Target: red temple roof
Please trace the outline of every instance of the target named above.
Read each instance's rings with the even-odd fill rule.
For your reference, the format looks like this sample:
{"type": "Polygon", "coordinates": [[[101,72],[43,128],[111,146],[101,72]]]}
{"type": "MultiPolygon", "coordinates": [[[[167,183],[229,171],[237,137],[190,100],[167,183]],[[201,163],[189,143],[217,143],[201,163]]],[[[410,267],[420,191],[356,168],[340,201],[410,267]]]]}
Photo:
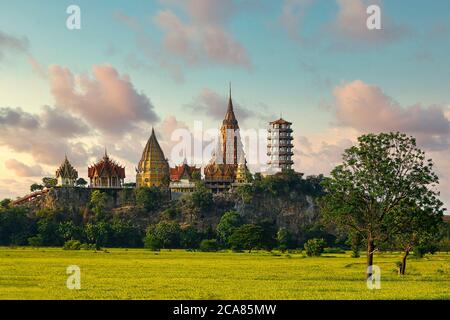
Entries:
{"type": "Polygon", "coordinates": [[[170,168],[170,180],[173,181],[180,181],[186,173],[188,179],[190,180],[192,179],[192,175],[196,172],[200,172],[201,169],[194,166],[190,166],[186,164],[182,164],[174,168],[170,168]]]}
{"type": "Polygon", "coordinates": [[[95,176],[102,177],[110,177],[117,176],[118,178],[125,179],[125,167],[118,164],[109,158],[109,157],[105,152],[105,156],[98,162],[89,167],[88,168],[88,178],[94,178],[95,176]]]}

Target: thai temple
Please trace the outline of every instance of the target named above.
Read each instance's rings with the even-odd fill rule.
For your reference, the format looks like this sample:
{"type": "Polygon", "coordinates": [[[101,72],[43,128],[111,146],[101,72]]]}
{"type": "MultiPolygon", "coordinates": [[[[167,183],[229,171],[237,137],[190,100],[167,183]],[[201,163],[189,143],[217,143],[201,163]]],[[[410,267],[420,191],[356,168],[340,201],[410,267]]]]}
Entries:
{"type": "Polygon", "coordinates": [[[142,187],[163,186],[167,187],[169,183],[169,164],[157,139],[153,128],[151,135],[145,147],[140,161],[136,170],[136,187],[142,187]]]}
{"type": "MultiPolygon", "coordinates": [[[[214,192],[226,191],[234,187],[249,183],[249,173],[240,134],[239,124],[235,114],[230,86],[228,104],[214,151],[211,159],[204,169],[203,180],[206,186],[214,192]]],[[[187,159],[181,164],[171,168],[157,139],[154,128],[149,137],[139,162],[136,168],[136,187],[161,187],[170,191],[172,199],[178,198],[185,194],[194,192],[196,184],[202,177],[201,167],[189,165],[187,159]]],[[[267,138],[267,150],[269,170],[263,174],[275,174],[292,168],[293,141],[291,123],[281,118],[269,123],[267,138]]],[[[87,168],[91,188],[124,188],[125,168],[109,158],[105,149],[105,154],[101,160],[87,168]]],[[[78,173],[66,158],[56,173],[59,185],[65,187],[75,186],[78,177],[78,173]]]]}
{"type": "Polygon", "coordinates": [[[105,153],[102,159],[88,168],[88,176],[90,180],[90,187],[97,188],[122,188],[124,183],[125,175],[125,168],[109,158],[106,149],[105,153]]]}
{"type": "Polygon", "coordinates": [[[58,184],[62,186],[75,186],[77,178],[78,178],[78,173],[76,169],[71,165],[67,157],[68,156],[65,156],[65,160],[57,170],[55,175],[58,180],[58,184]]]}
{"type": "Polygon", "coordinates": [[[218,144],[215,149],[213,156],[209,164],[205,167],[204,172],[206,185],[215,192],[227,190],[234,184],[238,182],[237,180],[238,176],[243,183],[245,180],[247,169],[244,153],[243,146],[239,132],[239,125],[234,112],[231,91],[231,85],[227,111],[220,130],[220,135],[218,140],[218,144]]]}
{"type": "Polygon", "coordinates": [[[194,191],[196,183],[201,177],[201,168],[197,168],[196,166],[191,166],[187,164],[186,158],[183,163],[184,164],[179,165],[174,168],[170,168],[170,184],[171,198],[176,199],[187,193],[191,193],[194,191]]]}

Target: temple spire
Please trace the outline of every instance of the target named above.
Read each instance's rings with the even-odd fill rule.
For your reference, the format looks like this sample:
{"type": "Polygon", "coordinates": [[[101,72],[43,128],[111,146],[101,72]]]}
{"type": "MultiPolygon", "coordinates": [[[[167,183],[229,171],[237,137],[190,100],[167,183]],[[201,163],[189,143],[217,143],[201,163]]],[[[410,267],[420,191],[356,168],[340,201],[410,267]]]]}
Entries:
{"type": "Polygon", "coordinates": [[[238,123],[238,122],[235,116],[234,111],[233,105],[232,98],[231,81],[229,84],[229,96],[227,112],[225,116],[225,118],[223,122],[224,125],[231,125],[237,127],[238,123]]]}

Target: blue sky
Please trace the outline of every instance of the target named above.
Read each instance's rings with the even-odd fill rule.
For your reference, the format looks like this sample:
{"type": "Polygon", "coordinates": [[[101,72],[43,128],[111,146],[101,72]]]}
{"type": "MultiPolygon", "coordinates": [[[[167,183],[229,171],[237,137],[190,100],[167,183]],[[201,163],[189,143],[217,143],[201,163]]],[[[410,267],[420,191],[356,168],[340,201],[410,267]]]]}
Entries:
{"type": "MultiPolygon", "coordinates": [[[[350,120],[346,103],[356,87],[366,89],[372,99],[358,96],[359,101],[384,103],[388,114],[409,119],[413,122],[398,127],[421,137],[427,133],[443,140],[449,139],[447,129],[434,132],[417,124],[429,121],[429,127],[436,127],[432,121],[444,122],[450,103],[449,85],[450,81],[450,2],[445,0],[384,0],[295,0],[273,1],[265,0],[220,1],[190,0],[130,1],[114,0],[38,1],[22,0],[10,1],[0,0],[0,35],[23,42],[27,48],[17,50],[0,41],[0,108],[20,108],[24,113],[39,114],[43,105],[54,106],[64,100],[51,91],[49,65],[66,68],[74,75],[84,75],[93,79],[93,66],[108,64],[122,76],[127,75],[136,93],[145,95],[150,100],[158,119],[148,117],[147,126],[163,126],[165,118],[172,117],[192,128],[193,120],[202,120],[214,127],[219,125],[219,117],[196,112],[192,105],[203,103],[202,108],[213,108],[204,96],[225,98],[230,80],[233,84],[233,96],[238,105],[251,115],[241,119],[241,127],[254,128],[263,127],[265,122],[280,114],[294,123],[298,148],[298,169],[311,173],[319,173],[334,164],[334,160],[326,161],[327,165],[314,166],[331,147],[337,153],[358,134],[367,131],[355,121],[368,121],[359,114],[350,120]],[[365,16],[361,16],[361,10],[374,2],[382,7],[382,31],[369,31],[364,29],[365,16]],[[66,8],[74,3],[81,8],[82,30],[70,31],[65,26],[66,8]],[[205,39],[204,31],[212,29],[218,38],[205,40],[207,44],[224,49],[209,55],[196,41],[205,39]],[[430,105],[443,111],[433,119],[427,117],[430,105]],[[179,48],[186,40],[192,51],[186,52],[179,48]],[[171,35],[175,37],[174,47],[165,46],[171,35]],[[147,54],[141,40],[147,41],[152,53],[147,54]],[[179,70],[176,78],[168,65],[179,70]],[[311,144],[310,149],[300,145],[307,142],[311,144]],[[353,85],[359,79],[364,86],[353,85]],[[209,6],[204,10],[199,6],[203,3],[209,6]]],[[[53,171],[51,161],[43,162],[32,151],[28,152],[8,143],[0,141],[4,154],[0,162],[7,162],[12,156],[26,166],[38,165],[45,171],[53,171]]],[[[436,153],[436,159],[445,158],[448,147],[435,148],[423,137],[423,148],[436,153]]],[[[0,166],[0,172],[12,180],[17,172],[11,164],[0,166]]],[[[444,177],[450,176],[450,167],[441,163],[439,169],[444,177]]],[[[367,122],[368,130],[383,129],[380,123],[367,122]]],[[[103,144],[111,136],[104,132],[95,138],[103,144]]],[[[3,194],[11,193],[10,188],[3,186],[3,194]]],[[[78,137],[80,141],[94,141],[90,138],[78,137]]],[[[24,182],[36,178],[23,175],[24,182]]],[[[124,162],[135,160],[118,156],[124,162]]],[[[74,112],[84,121],[83,114],[74,112]]],[[[385,129],[397,129],[392,124],[385,129]]],[[[74,105],[70,111],[78,111],[74,105]]],[[[88,126],[94,125],[86,120],[88,126]]]]}

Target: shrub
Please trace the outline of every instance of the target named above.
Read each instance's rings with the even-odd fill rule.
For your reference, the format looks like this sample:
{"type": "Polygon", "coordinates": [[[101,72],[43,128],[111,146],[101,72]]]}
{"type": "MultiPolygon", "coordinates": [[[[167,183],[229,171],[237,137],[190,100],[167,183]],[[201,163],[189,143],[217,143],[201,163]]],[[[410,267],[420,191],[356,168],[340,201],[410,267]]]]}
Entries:
{"type": "Polygon", "coordinates": [[[205,239],[201,241],[200,246],[200,250],[204,252],[214,252],[218,251],[219,247],[218,243],[216,239],[212,239],[208,240],[209,239],[205,239]]]}
{"type": "Polygon", "coordinates": [[[226,245],[228,244],[229,239],[235,230],[242,225],[242,219],[240,215],[236,212],[234,211],[229,211],[224,213],[224,214],[221,218],[216,230],[218,238],[221,242],[221,244],[226,245]]]}
{"type": "Polygon", "coordinates": [[[144,247],[151,250],[152,251],[158,251],[163,247],[162,242],[154,233],[155,232],[148,232],[145,237],[144,242],[144,247]]]}
{"type": "Polygon", "coordinates": [[[82,245],[81,243],[80,249],[85,250],[99,250],[101,249],[94,244],[83,243],[82,245]]]}
{"type": "Polygon", "coordinates": [[[81,242],[77,240],[69,240],[65,242],[63,248],[65,250],[80,250],[81,248],[81,242]]]}
{"type": "Polygon", "coordinates": [[[238,251],[244,249],[250,251],[251,253],[252,249],[259,248],[263,246],[264,234],[264,229],[260,226],[249,224],[245,224],[236,229],[230,237],[229,239],[229,243],[234,251],[238,251]]]}
{"type": "Polygon", "coordinates": [[[309,240],[304,244],[304,248],[306,252],[307,256],[311,257],[314,256],[319,256],[323,253],[325,245],[325,241],[323,239],[319,239],[315,238],[316,239],[311,239],[309,240]]]}
{"type": "Polygon", "coordinates": [[[32,237],[28,238],[28,244],[33,247],[41,247],[43,243],[43,240],[41,235],[39,235],[32,237]]]}
{"type": "Polygon", "coordinates": [[[334,254],[344,254],[347,252],[343,249],[338,247],[336,248],[325,248],[323,251],[323,253],[334,254]]]}

